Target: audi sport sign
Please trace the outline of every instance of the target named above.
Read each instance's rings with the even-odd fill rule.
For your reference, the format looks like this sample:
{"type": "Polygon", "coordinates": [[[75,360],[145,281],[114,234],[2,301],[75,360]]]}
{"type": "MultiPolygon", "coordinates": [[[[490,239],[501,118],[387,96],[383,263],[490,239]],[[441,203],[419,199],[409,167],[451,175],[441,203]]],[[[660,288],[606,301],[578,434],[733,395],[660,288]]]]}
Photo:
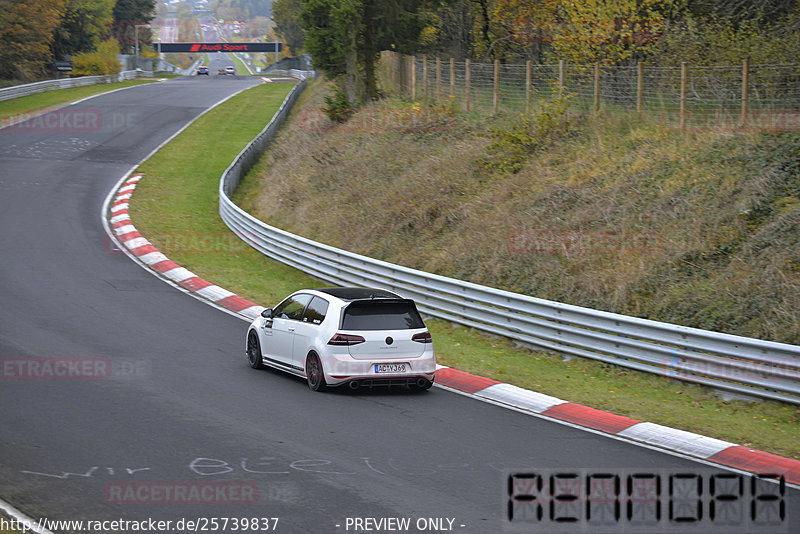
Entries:
{"type": "Polygon", "coordinates": [[[181,53],[192,52],[196,53],[213,52],[280,52],[282,49],[282,43],[278,42],[264,43],[236,43],[222,42],[220,43],[156,43],[153,45],[156,50],[165,53],[181,53]]]}

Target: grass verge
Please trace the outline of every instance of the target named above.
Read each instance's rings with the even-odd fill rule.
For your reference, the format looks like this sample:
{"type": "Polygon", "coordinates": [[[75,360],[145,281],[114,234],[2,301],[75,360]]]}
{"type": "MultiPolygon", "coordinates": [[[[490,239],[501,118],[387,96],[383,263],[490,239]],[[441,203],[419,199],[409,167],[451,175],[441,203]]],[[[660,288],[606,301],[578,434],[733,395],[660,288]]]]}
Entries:
{"type": "Polygon", "coordinates": [[[218,216],[217,187],[221,174],[244,146],[267,124],[293,86],[289,84],[264,84],[244,92],[219,106],[200,119],[137,169],[146,176],[139,184],[130,208],[131,217],[138,230],[173,260],[208,280],[218,281],[228,289],[242,295],[248,294],[256,302],[273,302],[302,285],[317,285],[311,278],[298,275],[298,271],[270,260],[243,244],[224,224],[218,216]],[[214,136],[217,141],[213,151],[200,151],[212,130],[217,132],[214,136]]]}
{"type": "Polygon", "coordinates": [[[248,70],[243,61],[239,58],[238,54],[232,53],[228,53],[227,56],[232,59],[235,65],[237,75],[249,75],[251,74],[248,70]]]}
{"type": "Polygon", "coordinates": [[[16,116],[42,110],[71,102],[95,95],[126,87],[156,82],[158,79],[137,79],[128,81],[106,84],[101,84],[82,87],[55,90],[22,97],[11,100],[0,102],[0,125],[6,121],[16,116]]]}
{"type": "MultiPolygon", "coordinates": [[[[131,205],[131,216],[139,231],[172,259],[200,276],[265,306],[273,305],[291,291],[306,287],[320,287],[320,283],[293,269],[270,260],[242,244],[219,219],[217,211],[217,188],[220,175],[243,146],[267,123],[290,87],[283,84],[267,84],[247,91],[208,113],[139,168],[146,175],[138,186],[131,205]],[[212,152],[203,151],[204,141],[211,134],[221,141],[212,152]]],[[[617,414],[679,428],[790,457],[800,459],[800,440],[798,434],[799,409],[795,406],[774,402],[725,401],[707,388],[614,367],[600,362],[577,359],[566,361],[560,356],[519,347],[510,341],[437,320],[428,320],[440,363],[617,414]]],[[[244,188],[267,187],[256,178],[266,165],[264,157],[245,181],[244,188]]],[[[299,110],[309,98],[305,93],[297,103],[293,118],[298,118],[299,110]]]]}
{"type": "MultiPolygon", "coordinates": [[[[16,526],[23,527],[16,521],[18,520],[13,519],[6,514],[0,511],[0,521],[3,525],[12,526],[16,526]]],[[[20,534],[24,531],[20,528],[19,530],[13,530],[10,528],[4,528],[0,527],[0,534],[20,534]]]]}

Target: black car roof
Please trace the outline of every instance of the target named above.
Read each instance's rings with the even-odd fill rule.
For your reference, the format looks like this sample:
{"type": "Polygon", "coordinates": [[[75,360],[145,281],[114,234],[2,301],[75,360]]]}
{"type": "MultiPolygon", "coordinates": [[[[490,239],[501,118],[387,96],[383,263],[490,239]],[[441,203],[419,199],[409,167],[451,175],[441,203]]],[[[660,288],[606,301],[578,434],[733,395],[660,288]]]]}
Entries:
{"type": "Polygon", "coordinates": [[[395,299],[400,298],[399,295],[386,290],[374,288],[342,287],[337,287],[333,288],[327,288],[317,289],[317,291],[331,295],[342,300],[349,301],[368,299],[386,299],[384,298],[395,299]]]}

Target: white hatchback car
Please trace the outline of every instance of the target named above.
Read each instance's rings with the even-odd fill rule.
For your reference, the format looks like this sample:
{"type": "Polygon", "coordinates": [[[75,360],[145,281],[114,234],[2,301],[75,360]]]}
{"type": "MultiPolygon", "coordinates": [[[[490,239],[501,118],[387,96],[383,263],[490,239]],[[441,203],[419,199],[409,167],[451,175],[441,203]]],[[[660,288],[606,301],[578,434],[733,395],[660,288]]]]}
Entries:
{"type": "Polygon", "coordinates": [[[345,385],[351,388],[398,385],[421,390],[428,390],[434,382],[436,365],[432,339],[413,301],[386,290],[350,287],[296,291],[272,309],[267,309],[249,325],[246,338],[246,352],[250,366],[259,369],[269,366],[306,378],[311,389],[315,391],[345,385]]]}

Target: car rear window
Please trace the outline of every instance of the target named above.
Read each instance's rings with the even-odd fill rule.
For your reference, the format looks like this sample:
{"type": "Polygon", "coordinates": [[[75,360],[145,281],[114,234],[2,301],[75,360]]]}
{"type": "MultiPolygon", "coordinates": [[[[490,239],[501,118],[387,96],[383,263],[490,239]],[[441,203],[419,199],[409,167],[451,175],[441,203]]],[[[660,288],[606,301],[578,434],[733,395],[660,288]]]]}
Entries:
{"type": "Polygon", "coordinates": [[[423,328],[424,324],[413,301],[407,300],[387,301],[371,300],[369,301],[355,301],[345,308],[342,323],[342,330],[394,330],[423,328]]]}

